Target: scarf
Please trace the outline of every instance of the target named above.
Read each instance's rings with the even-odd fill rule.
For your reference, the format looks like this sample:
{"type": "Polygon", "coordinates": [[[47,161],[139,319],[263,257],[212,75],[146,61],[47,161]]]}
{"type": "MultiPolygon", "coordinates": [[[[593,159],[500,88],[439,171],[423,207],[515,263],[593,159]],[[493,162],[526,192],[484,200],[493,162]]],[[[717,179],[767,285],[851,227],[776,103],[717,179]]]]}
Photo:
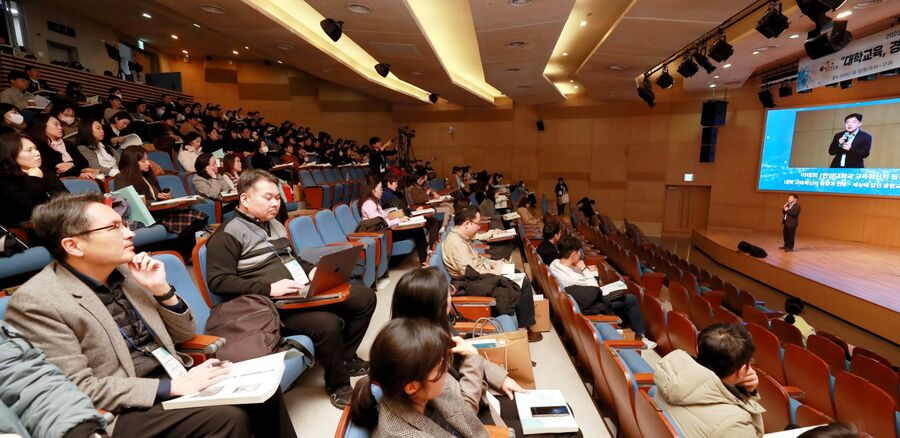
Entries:
{"type": "Polygon", "coordinates": [[[73,160],[67,151],[66,146],[62,138],[54,141],[49,141],[49,146],[55,151],[61,154],[62,158],[62,162],[72,162],[73,160]]]}

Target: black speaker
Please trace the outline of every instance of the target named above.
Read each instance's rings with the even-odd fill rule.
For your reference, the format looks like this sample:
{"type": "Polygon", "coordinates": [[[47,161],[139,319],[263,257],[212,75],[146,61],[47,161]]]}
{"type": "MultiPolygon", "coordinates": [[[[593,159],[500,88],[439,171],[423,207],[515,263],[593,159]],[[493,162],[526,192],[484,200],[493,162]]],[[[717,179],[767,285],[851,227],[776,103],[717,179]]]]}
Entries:
{"type": "Polygon", "coordinates": [[[767,252],[762,248],[749,243],[750,242],[742,241],[738,245],[738,251],[747,253],[753,257],[758,258],[763,258],[767,257],[767,252]]]}
{"type": "Polygon", "coordinates": [[[724,100],[709,100],[704,102],[702,107],[701,122],[700,121],[701,126],[721,126],[725,124],[725,118],[728,102],[724,100]]]}
{"type": "Polygon", "coordinates": [[[717,142],[717,135],[718,127],[703,127],[701,137],[701,145],[699,161],[702,163],[710,163],[715,162],[715,153],[717,142]]]}
{"type": "Polygon", "coordinates": [[[718,128],[714,127],[703,127],[702,130],[701,141],[701,145],[715,145],[717,142],[717,132],[718,128]]]}
{"type": "Polygon", "coordinates": [[[711,163],[715,161],[715,155],[716,145],[702,145],[700,151],[700,163],[711,163]]]}
{"type": "Polygon", "coordinates": [[[541,132],[543,132],[545,128],[543,120],[537,120],[536,123],[536,129],[541,132]]]}

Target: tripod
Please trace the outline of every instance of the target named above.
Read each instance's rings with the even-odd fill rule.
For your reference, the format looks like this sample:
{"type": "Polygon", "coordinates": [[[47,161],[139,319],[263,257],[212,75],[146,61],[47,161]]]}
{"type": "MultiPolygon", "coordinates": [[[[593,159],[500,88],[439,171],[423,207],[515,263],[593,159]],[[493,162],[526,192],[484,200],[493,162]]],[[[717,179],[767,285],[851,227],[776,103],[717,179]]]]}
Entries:
{"type": "Polygon", "coordinates": [[[416,162],[416,157],[413,148],[412,140],[415,135],[415,131],[411,131],[407,129],[402,128],[398,130],[398,143],[397,147],[398,155],[398,159],[401,168],[408,169],[411,167],[411,163],[416,162]]]}

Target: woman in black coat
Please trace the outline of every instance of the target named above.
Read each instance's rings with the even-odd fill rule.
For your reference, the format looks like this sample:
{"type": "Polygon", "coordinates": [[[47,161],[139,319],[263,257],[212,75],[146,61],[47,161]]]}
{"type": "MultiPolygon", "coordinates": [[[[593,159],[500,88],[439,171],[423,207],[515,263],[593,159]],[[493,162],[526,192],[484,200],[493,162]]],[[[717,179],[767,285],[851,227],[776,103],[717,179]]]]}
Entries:
{"type": "Polygon", "coordinates": [[[66,143],[63,139],[63,127],[58,119],[48,114],[39,114],[32,119],[29,131],[29,136],[34,142],[40,152],[42,160],[41,170],[46,174],[53,174],[60,178],[71,177],[94,178],[93,172],[84,170],[88,168],[88,162],[75,147],[66,143]]]}
{"type": "Polygon", "coordinates": [[[0,224],[10,227],[21,227],[22,223],[30,220],[32,210],[37,206],[46,202],[53,196],[67,191],[61,182],[54,173],[44,173],[41,168],[42,157],[36,146],[29,138],[14,133],[0,134],[0,199],[4,200],[3,207],[0,211],[0,224]]]}

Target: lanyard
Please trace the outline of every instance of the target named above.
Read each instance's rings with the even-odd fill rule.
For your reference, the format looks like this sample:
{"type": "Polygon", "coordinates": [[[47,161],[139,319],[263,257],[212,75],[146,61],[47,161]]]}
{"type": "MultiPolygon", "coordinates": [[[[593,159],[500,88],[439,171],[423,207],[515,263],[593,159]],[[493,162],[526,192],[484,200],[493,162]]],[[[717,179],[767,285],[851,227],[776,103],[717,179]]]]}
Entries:
{"type": "MultiPolygon", "coordinates": [[[[155,344],[159,344],[158,338],[153,330],[150,326],[143,318],[139,311],[129,302],[129,304],[137,317],[137,318],[140,323],[147,331],[149,333],[155,344]]],[[[119,327],[120,332],[125,340],[131,345],[131,347],[145,355],[153,355],[150,351],[145,349],[141,349],[134,341],[131,337],[128,336],[122,327],[119,327]]]]}
{"type": "MultiPolygon", "coordinates": [[[[245,222],[248,222],[246,218],[241,218],[245,220],[242,221],[244,226],[248,228],[253,234],[261,238],[266,246],[280,261],[284,262],[284,259],[277,249],[276,251],[274,244],[269,241],[269,236],[264,233],[260,232],[259,227],[251,226],[245,222]]],[[[290,246],[286,246],[287,256],[293,259],[292,250],[290,246]]]]}

